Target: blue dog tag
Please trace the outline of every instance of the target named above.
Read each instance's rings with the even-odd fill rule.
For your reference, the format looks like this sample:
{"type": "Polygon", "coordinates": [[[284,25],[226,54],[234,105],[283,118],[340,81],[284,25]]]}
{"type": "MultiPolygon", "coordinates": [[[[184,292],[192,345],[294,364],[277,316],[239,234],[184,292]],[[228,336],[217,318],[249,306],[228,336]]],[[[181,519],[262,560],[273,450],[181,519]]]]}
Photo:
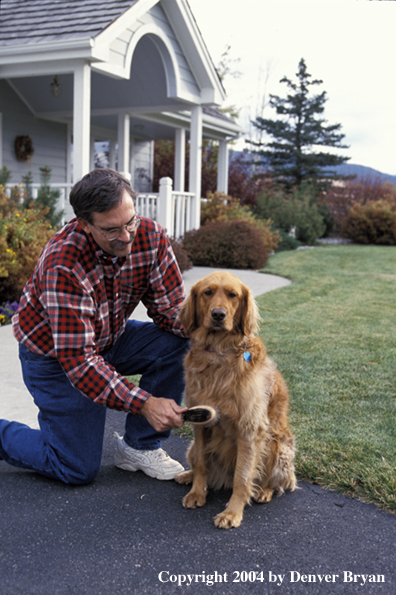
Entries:
{"type": "Polygon", "coordinates": [[[243,354],[243,356],[246,362],[252,361],[251,360],[251,356],[250,352],[246,351],[243,354]]]}

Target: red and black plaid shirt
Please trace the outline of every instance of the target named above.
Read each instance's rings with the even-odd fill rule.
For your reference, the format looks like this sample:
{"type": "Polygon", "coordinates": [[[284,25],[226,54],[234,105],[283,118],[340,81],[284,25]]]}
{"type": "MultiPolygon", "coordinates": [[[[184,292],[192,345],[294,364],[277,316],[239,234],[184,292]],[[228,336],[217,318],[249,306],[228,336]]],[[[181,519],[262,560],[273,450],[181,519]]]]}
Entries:
{"type": "Polygon", "coordinates": [[[176,320],[178,309],[184,297],[184,288],[179,268],[164,230],[154,221],[143,217],[129,256],[115,259],[103,252],[90,236],[85,234],[75,218],[56,234],[45,247],[32,276],[25,286],[18,311],[13,318],[13,329],[16,339],[32,352],[57,358],[71,382],[80,392],[101,405],[138,414],[149,394],[129,382],[104,360],[101,354],[109,351],[125,329],[126,321],[141,300],[146,307],[149,315],[158,326],[181,336],[185,336],[181,326],[176,320]]]}

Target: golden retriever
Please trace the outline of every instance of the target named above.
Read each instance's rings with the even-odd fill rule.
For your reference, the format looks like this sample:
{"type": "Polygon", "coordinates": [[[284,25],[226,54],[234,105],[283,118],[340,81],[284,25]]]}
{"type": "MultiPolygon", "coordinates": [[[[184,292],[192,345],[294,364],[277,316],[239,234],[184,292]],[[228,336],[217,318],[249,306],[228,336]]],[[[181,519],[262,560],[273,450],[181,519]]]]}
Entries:
{"type": "Polygon", "coordinates": [[[216,271],[196,283],[181,308],[179,317],[184,329],[190,333],[191,349],[185,358],[185,371],[186,379],[185,400],[187,406],[209,405],[215,408],[220,416],[212,427],[194,426],[194,438],[187,455],[191,468],[175,477],[179,484],[192,484],[192,488],[182,501],[185,509],[205,505],[207,489],[232,488],[232,495],[225,510],[215,517],[214,521],[217,528],[238,527],[242,522],[244,508],[251,498],[260,503],[269,502],[275,491],[281,494],[287,489],[294,490],[296,486],[294,463],[294,438],[288,426],[287,416],[289,395],[284,380],[269,357],[260,338],[256,337],[259,314],[251,292],[236,276],[226,272],[216,271]]]}

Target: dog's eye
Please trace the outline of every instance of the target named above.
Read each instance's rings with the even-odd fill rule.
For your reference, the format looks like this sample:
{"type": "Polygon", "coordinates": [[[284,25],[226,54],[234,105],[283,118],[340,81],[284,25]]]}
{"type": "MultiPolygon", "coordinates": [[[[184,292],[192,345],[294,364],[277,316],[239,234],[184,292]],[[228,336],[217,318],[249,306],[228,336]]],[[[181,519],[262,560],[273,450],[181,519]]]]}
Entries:
{"type": "Polygon", "coordinates": [[[212,294],[212,290],[210,289],[208,289],[204,291],[204,295],[207,296],[211,296],[212,294]]]}
{"type": "Polygon", "coordinates": [[[231,291],[232,292],[228,292],[230,293],[228,294],[231,299],[237,297],[237,294],[235,292],[231,291]]]}

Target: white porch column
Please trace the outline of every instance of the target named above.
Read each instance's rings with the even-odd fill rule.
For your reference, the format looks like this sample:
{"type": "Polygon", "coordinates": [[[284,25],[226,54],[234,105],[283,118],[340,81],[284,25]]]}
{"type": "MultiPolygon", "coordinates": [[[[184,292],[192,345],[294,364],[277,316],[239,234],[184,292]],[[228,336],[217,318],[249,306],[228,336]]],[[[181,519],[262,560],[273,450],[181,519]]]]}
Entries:
{"type": "Polygon", "coordinates": [[[82,63],[74,72],[74,93],[73,116],[73,181],[75,182],[82,178],[90,169],[90,115],[91,87],[91,68],[89,64],[82,63]]]}
{"type": "Polygon", "coordinates": [[[90,144],[90,170],[93,170],[95,167],[95,138],[93,137],[91,137],[90,144]]]}
{"type": "Polygon", "coordinates": [[[131,175],[129,170],[130,164],[130,118],[129,114],[119,114],[118,117],[118,171],[128,179],[131,180],[131,175]]]}
{"type": "Polygon", "coordinates": [[[73,128],[73,124],[69,121],[67,124],[66,153],[66,183],[73,183],[72,166],[72,162],[73,128]]]}
{"type": "Polygon", "coordinates": [[[174,191],[185,192],[185,145],[186,139],[185,128],[176,129],[175,138],[175,160],[174,183],[174,191]]]}
{"type": "Polygon", "coordinates": [[[191,213],[191,218],[190,229],[199,229],[200,225],[201,189],[202,152],[202,106],[194,106],[191,111],[190,145],[189,183],[189,191],[195,194],[194,204],[191,213]]]}
{"type": "Polygon", "coordinates": [[[111,139],[110,141],[109,148],[109,167],[115,170],[116,168],[116,141],[111,139]]]}
{"type": "Polygon", "coordinates": [[[228,177],[229,155],[229,149],[227,141],[223,140],[219,142],[218,155],[217,185],[217,191],[226,194],[228,193],[228,177]]]}
{"type": "Polygon", "coordinates": [[[135,175],[135,141],[134,137],[130,137],[129,152],[129,167],[127,171],[130,173],[130,180],[132,188],[135,190],[137,189],[135,175]]]}
{"type": "Polygon", "coordinates": [[[172,180],[168,177],[160,178],[159,187],[159,194],[157,208],[157,222],[164,227],[169,237],[173,237],[174,235],[173,222],[172,193],[172,180]]]}

